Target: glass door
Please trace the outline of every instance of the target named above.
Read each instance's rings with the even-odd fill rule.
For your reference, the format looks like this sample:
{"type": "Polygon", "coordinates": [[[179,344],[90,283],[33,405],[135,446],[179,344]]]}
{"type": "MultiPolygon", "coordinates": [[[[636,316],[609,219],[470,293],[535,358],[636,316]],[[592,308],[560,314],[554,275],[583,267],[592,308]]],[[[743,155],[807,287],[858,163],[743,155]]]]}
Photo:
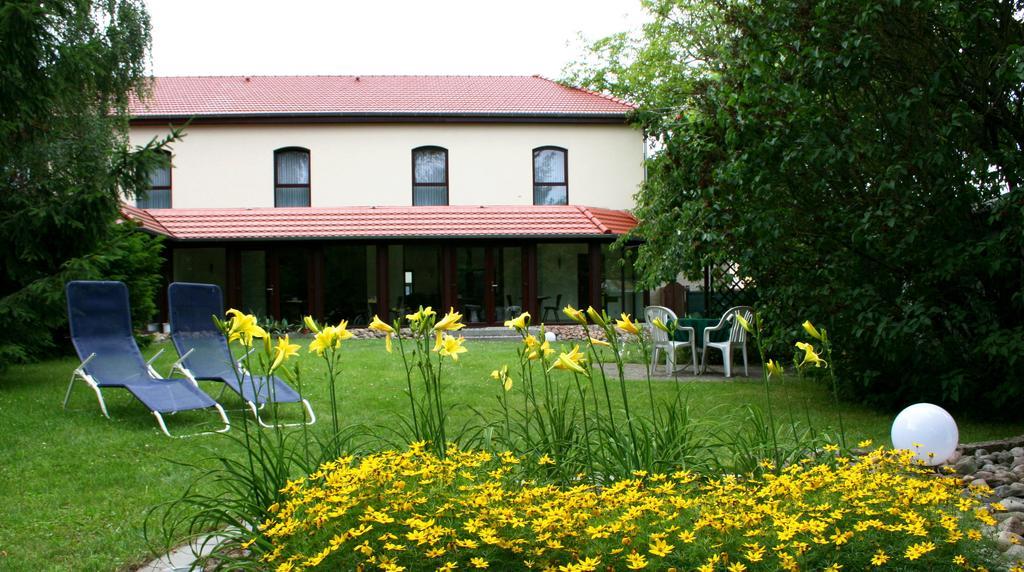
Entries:
{"type": "Polygon", "coordinates": [[[493,322],[501,323],[517,316],[526,310],[523,299],[522,248],[517,246],[515,247],[500,247],[494,248],[492,254],[494,258],[494,275],[491,283],[495,293],[494,300],[495,304],[493,322]]]}
{"type": "Polygon", "coordinates": [[[240,252],[241,265],[240,269],[241,291],[241,310],[246,313],[254,314],[259,317],[267,317],[269,308],[268,302],[273,290],[268,284],[267,275],[267,261],[266,250],[244,250],[240,252]]]}
{"type": "Polygon", "coordinates": [[[240,251],[241,310],[259,317],[269,317],[277,319],[285,319],[290,323],[301,323],[302,317],[311,312],[309,281],[309,255],[305,248],[289,248],[287,249],[258,249],[244,250],[240,251]]]}
{"type": "Polygon", "coordinates": [[[463,314],[463,322],[470,325],[492,322],[487,307],[488,289],[489,283],[487,273],[487,249],[483,247],[455,247],[455,254],[456,310],[463,314]]]}
{"type": "Polygon", "coordinates": [[[467,246],[455,248],[455,270],[456,310],[463,314],[463,322],[469,325],[499,324],[523,312],[522,255],[520,247],[467,246]]]}

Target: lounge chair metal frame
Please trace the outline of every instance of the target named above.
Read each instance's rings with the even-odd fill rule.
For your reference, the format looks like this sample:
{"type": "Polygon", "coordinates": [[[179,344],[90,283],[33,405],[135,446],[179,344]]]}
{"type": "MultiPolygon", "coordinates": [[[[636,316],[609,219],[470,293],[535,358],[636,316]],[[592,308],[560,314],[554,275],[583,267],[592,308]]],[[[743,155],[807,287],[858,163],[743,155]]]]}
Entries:
{"type": "MultiPolygon", "coordinates": [[[[109,413],[106,406],[101,387],[85,369],[86,365],[96,357],[96,353],[91,353],[86,359],[82,360],[80,364],[72,373],[63,403],[63,409],[67,411],[75,380],[81,380],[95,392],[103,416],[110,420],[109,413]]],[[[151,410],[162,432],[169,437],[182,438],[220,433],[224,433],[230,430],[230,422],[223,408],[218,402],[214,406],[224,424],[223,429],[174,436],[170,433],[162,414],[157,411],[151,410]]],[[[154,380],[162,379],[151,364],[165,351],[161,349],[146,362],[147,370],[154,380]]],[[[195,380],[190,378],[191,383],[199,387],[195,380]]]]}
{"type": "MultiPolygon", "coordinates": [[[[307,422],[272,424],[266,423],[258,412],[266,406],[266,402],[258,406],[255,402],[247,399],[244,401],[261,427],[269,428],[280,428],[299,427],[305,425],[311,425],[315,423],[317,419],[307,399],[303,398],[300,400],[310,420],[307,422]]],[[[188,368],[184,366],[183,361],[194,350],[190,350],[177,361],[176,361],[171,370],[171,376],[176,372],[181,374],[193,383],[198,385],[198,380],[192,371],[188,368]]],[[[246,370],[240,363],[244,356],[234,364],[242,374],[243,381],[247,375],[249,379],[254,379],[251,373],[246,370]]],[[[220,395],[221,395],[230,387],[224,382],[220,395]]],[[[277,403],[278,407],[282,403],[277,403]]]]}
{"type": "MultiPolygon", "coordinates": [[[[217,377],[200,376],[186,365],[187,358],[196,350],[194,346],[183,353],[179,359],[172,364],[170,376],[177,372],[197,385],[199,379],[219,381],[223,384],[220,396],[230,387],[243,399],[260,426],[267,428],[280,428],[299,427],[305,425],[313,425],[317,419],[309,401],[300,395],[298,400],[278,401],[273,391],[276,384],[284,382],[268,375],[271,390],[270,399],[265,399],[259,404],[260,395],[256,388],[252,388],[255,399],[249,399],[238,389],[229,384],[223,376],[217,377]],[[278,406],[284,403],[301,403],[304,409],[304,421],[295,423],[267,423],[259,413],[268,403],[278,406]]],[[[211,315],[223,312],[222,296],[218,286],[209,284],[174,283],[168,287],[168,308],[174,308],[174,292],[179,288],[200,288],[200,292],[206,291],[212,295],[214,291],[217,299],[215,311],[211,315]]],[[[256,348],[251,348],[245,355],[233,361],[231,370],[240,389],[247,382],[255,384],[257,377],[244,367],[243,362],[256,348]]],[[[171,309],[171,337],[174,347],[180,352],[189,345],[184,341],[180,341],[175,318],[176,313],[171,309]]],[[[230,355],[230,346],[221,333],[213,329],[208,330],[204,329],[200,330],[211,338],[216,337],[225,345],[225,351],[230,355]]]]}
{"type": "Polygon", "coordinates": [[[169,437],[187,437],[228,432],[230,428],[230,422],[223,408],[192,380],[164,378],[157,373],[153,366],[154,361],[162,354],[162,349],[148,360],[144,359],[133,336],[130,318],[130,303],[127,288],[123,282],[111,281],[71,281],[65,286],[72,343],[81,361],[71,374],[62,409],[67,410],[76,380],[80,380],[92,389],[95,394],[103,416],[110,420],[110,415],[102,392],[103,388],[118,387],[127,390],[153,414],[161,431],[169,437]],[[163,415],[214,407],[225,425],[222,429],[175,436],[169,431],[163,415]]]}

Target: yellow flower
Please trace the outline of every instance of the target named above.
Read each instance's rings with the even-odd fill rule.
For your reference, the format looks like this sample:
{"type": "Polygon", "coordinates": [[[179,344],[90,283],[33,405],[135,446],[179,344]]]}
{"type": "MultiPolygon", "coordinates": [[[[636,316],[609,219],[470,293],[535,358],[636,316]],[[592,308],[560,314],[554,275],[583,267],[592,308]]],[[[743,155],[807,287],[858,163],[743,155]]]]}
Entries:
{"type": "Polygon", "coordinates": [[[823,365],[827,366],[826,362],[822,360],[819,354],[815,352],[814,347],[810,344],[802,342],[796,342],[796,347],[804,351],[805,354],[803,359],[799,365],[801,367],[809,363],[814,365],[816,367],[820,367],[823,365]]]}
{"type": "Polygon", "coordinates": [[[776,361],[772,359],[769,359],[766,365],[766,368],[768,372],[769,378],[773,376],[782,376],[784,373],[784,367],[776,361]]]}
{"type": "Polygon", "coordinates": [[[599,346],[611,347],[610,343],[604,340],[601,340],[591,337],[590,336],[589,341],[592,345],[599,346]]]}
{"type": "Polygon", "coordinates": [[[442,566],[438,568],[438,572],[451,572],[457,569],[458,565],[454,562],[448,561],[442,566]]]}
{"type": "Polygon", "coordinates": [[[454,361],[458,361],[458,355],[469,350],[463,346],[465,339],[461,336],[457,338],[446,334],[442,336],[439,332],[438,345],[435,345],[434,351],[438,352],[441,357],[449,357],[454,361]]]}
{"type": "Polygon", "coordinates": [[[392,335],[395,335],[396,331],[392,326],[383,321],[375,314],[372,321],[368,327],[369,329],[385,333],[385,344],[387,352],[392,352],[392,335]]]}
{"type": "Polygon", "coordinates": [[[336,326],[324,326],[316,334],[313,341],[309,344],[309,351],[314,352],[321,356],[329,349],[339,349],[342,341],[352,338],[353,334],[347,330],[347,321],[343,320],[336,326]]]}
{"type": "Polygon", "coordinates": [[[449,312],[439,321],[435,325],[433,329],[436,331],[456,331],[465,327],[465,325],[458,322],[462,319],[462,314],[455,312],[453,308],[450,308],[449,312]]]}
{"type": "Polygon", "coordinates": [[[858,447],[862,448],[866,448],[870,447],[873,443],[872,439],[868,439],[861,441],[858,443],[858,447]]]}
{"type": "Polygon", "coordinates": [[[621,313],[621,319],[616,321],[616,327],[625,332],[635,335],[639,335],[640,333],[639,327],[632,321],[630,315],[626,313],[621,313]]]}
{"type": "Polygon", "coordinates": [[[310,332],[315,333],[319,331],[320,327],[312,317],[313,316],[304,316],[303,320],[306,327],[310,332]]]}
{"type": "Polygon", "coordinates": [[[470,562],[473,567],[479,569],[485,569],[489,567],[489,563],[484,559],[480,557],[473,557],[470,562]]]}
{"type": "Polygon", "coordinates": [[[748,568],[741,562],[738,561],[728,566],[728,572],[745,572],[748,568]]]}
{"type": "Polygon", "coordinates": [[[953,559],[953,563],[959,566],[963,567],[967,565],[967,561],[965,557],[961,555],[956,555],[953,559]]]}
{"type": "Polygon", "coordinates": [[[669,328],[661,319],[656,317],[651,322],[653,326],[669,334],[669,328]]]}
{"type": "Polygon", "coordinates": [[[932,551],[936,548],[935,544],[931,542],[923,542],[914,544],[908,547],[905,552],[904,557],[910,560],[915,560],[932,551]]]}
{"type": "Polygon", "coordinates": [[[375,314],[372,321],[369,325],[368,328],[372,330],[377,331],[388,334],[395,334],[395,330],[393,326],[383,321],[375,314]]]}
{"type": "Polygon", "coordinates": [[[889,560],[889,556],[882,550],[878,550],[874,555],[871,560],[871,564],[875,566],[882,566],[886,564],[889,560]]]}
{"type": "Polygon", "coordinates": [[[743,329],[752,334],[754,333],[753,327],[740,312],[736,312],[735,317],[736,321],[740,324],[743,329]]]}
{"type": "Polygon", "coordinates": [[[504,365],[500,370],[495,370],[491,372],[491,377],[500,382],[505,391],[511,390],[513,382],[512,378],[508,374],[508,365],[504,365]]]}
{"type": "Polygon", "coordinates": [[[234,308],[227,310],[227,314],[233,317],[228,322],[228,342],[239,340],[245,347],[251,347],[254,338],[266,338],[268,334],[258,325],[256,317],[250,314],[245,314],[234,308]]]}
{"type": "Polygon", "coordinates": [[[505,321],[504,324],[507,327],[511,329],[526,330],[529,321],[531,317],[529,312],[524,312],[515,318],[505,321]]]}
{"type": "Polygon", "coordinates": [[[744,558],[750,562],[754,563],[759,562],[763,559],[765,552],[765,548],[758,543],[753,543],[751,544],[746,544],[745,547],[747,549],[744,554],[744,558]]]}
{"type": "Polygon", "coordinates": [[[647,567],[648,563],[647,559],[643,555],[636,552],[632,552],[626,556],[627,564],[627,568],[634,570],[642,569],[647,567]]]}
{"type": "Polygon", "coordinates": [[[283,338],[279,338],[276,345],[273,349],[275,356],[270,369],[273,371],[283,363],[287,358],[298,355],[298,351],[300,347],[298,344],[291,344],[287,334],[283,338]]]}
{"type": "Polygon", "coordinates": [[[547,454],[543,454],[540,458],[539,456],[537,463],[542,466],[547,465],[554,465],[555,461],[547,454]]]}
{"type": "Polygon", "coordinates": [[[585,354],[581,353],[577,344],[569,353],[562,352],[557,359],[549,369],[559,369],[566,370],[585,375],[589,377],[589,373],[581,364],[586,358],[585,354]]]}
{"type": "Polygon", "coordinates": [[[567,305],[563,310],[563,313],[568,317],[574,321],[582,325],[586,325],[587,323],[586,317],[583,311],[575,308],[571,305],[567,305]]]}
{"type": "Polygon", "coordinates": [[[538,340],[531,335],[526,337],[524,342],[532,351],[526,356],[530,360],[535,360],[541,357],[547,357],[556,352],[550,347],[550,343],[546,340],[542,343],[538,342],[538,340]]]}
{"type": "Polygon", "coordinates": [[[677,536],[678,539],[684,543],[694,543],[696,536],[693,531],[681,531],[677,536]]]}
{"type": "Polygon", "coordinates": [[[815,327],[808,319],[802,325],[803,328],[811,337],[823,342],[824,340],[822,333],[818,330],[815,327]]]}
{"type": "Polygon", "coordinates": [[[600,313],[591,306],[588,306],[587,315],[597,324],[603,327],[607,325],[607,314],[600,312],[600,313]]]}
{"type": "Polygon", "coordinates": [[[664,557],[671,553],[675,546],[666,543],[664,539],[659,538],[650,544],[648,549],[651,554],[660,557],[664,557]]]}
{"type": "Polygon", "coordinates": [[[411,322],[418,322],[426,319],[437,314],[429,306],[425,308],[420,306],[416,313],[406,315],[406,319],[411,322]]]}

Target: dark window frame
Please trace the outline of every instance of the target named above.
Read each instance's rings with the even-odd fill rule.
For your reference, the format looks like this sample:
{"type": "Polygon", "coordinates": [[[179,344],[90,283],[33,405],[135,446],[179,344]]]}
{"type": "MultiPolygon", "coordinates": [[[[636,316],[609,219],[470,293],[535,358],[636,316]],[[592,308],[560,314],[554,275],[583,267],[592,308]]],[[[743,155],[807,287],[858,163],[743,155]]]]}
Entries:
{"type": "Polygon", "coordinates": [[[557,146],[542,146],[533,149],[532,154],[532,174],[533,183],[532,192],[534,205],[538,205],[537,201],[536,190],[537,186],[560,187],[564,187],[565,193],[565,204],[569,205],[568,182],[568,149],[557,146]],[[561,182],[541,182],[537,180],[537,161],[539,153],[543,151],[558,151],[562,153],[563,157],[563,173],[564,177],[561,182]]]}
{"type": "Polygon", "coordinates": [[[312,177],[311,173],[312,169],[311,153],[310,149],[296,146],[290,146],[274,150],[273,157],[274,173],[273,186],[275,208],[303,208],[301,207],[281,207],[278,205],[277,192],[277,188],[306,188],[308,198],[306,207],[310,207],[312,203],[312,177]],[[306,153],[307,157],[307,178],[309,182],[307,184],[279,183],[278,158],[279,154],[298,151],[306,153]]]}
{"type": "Polygon", "coordinates": [[[413,148],[411,152],[411,176],[412,180],[411,193],[412,191],[411,204],[414,206],[446,206],[450,205],[449,166],[449,150],[443,147],[434,145],[427,145],[413,148]],[[444,154],[444,179],[443,183],[419,183],[416,179],[416,154],[420,151],[442,151],[444,154]],[[416,187],[424,187],[443,187],[445,190],[445,201],[444,205],[416,205],[416,187]]]}
{"type": "Polygon", "coordinates": [[[139,206],[139,201],[140,197],[136,196],[135,204],[136,208],[141,208],[145,209],[154,208],[173,208],[173,156],[171,152],[166,150],[157,151],[164,155],[167,160],[166,166],[168,173],[168,185],[150,186],[146,191],[146,198],[148,201],[148,192],[155,190],[164,190],[168,191],[169,199],[169,207],[145,207],[139,206]]]}

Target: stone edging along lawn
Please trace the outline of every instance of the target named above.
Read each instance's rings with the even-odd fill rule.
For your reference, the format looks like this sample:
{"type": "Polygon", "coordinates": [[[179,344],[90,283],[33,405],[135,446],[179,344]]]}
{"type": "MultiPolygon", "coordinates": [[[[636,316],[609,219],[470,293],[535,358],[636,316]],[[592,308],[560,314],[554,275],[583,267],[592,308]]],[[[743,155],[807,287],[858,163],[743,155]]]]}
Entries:
{"type": "Polygon", "coordinates": [[[965,486],[977,489],[990,488],[991,492],[988,498],[990,507],[997,502],[1004,510],[993,510],[993,516],[999,522],[988,531],[1005,557],[1013,561],[1024,560],[1024,435],[1008,439],[962,444],[947,463],[960,477],[965,486]]]}

